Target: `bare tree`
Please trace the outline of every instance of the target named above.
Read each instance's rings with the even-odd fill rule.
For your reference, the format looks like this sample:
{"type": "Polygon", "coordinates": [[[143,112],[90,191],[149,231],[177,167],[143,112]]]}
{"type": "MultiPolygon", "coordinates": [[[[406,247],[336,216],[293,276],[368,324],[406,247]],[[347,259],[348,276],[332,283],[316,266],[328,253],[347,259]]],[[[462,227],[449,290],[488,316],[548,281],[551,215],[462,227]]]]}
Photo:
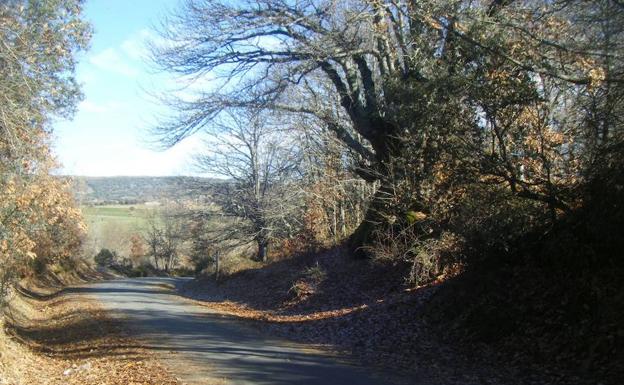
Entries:
{"type": "Polygon", "coordinates": [[[159,225],[155,216],[151,215],[147,220],[147,226],[143,233],[143,238],[148,247],[148,253],[154,260],[155,268],[160,269],[161,268],[160,259],[160,247],[162,240],[162,231],[159,225]]]}
{"type": "Polygon", "coordinates": [[[228,182],[218,187],[214,197],[222,213],[233,219],[226,228],[219,229],[217,240],[236,240],[235,244],[255,242],[257,246],[256,260],[263,261],[268,258],[270,242],[275,238],[292,236],[301,226],[297,214],[301,209],[302,204],[297,183],[299,173],[300,151],[291,133],[279,125],[269,120],[267,116],[246,110],[237,110],[238,114],[230,113],[219,123],[218,133],[208,137],[206,141],[206,153],[197,157],[198,166],[204,171],[227,178],[228,182]]]}
{"type": "MultiPolygon", "coordinates": [[[[311,115],[323,122],[361,159],[360,175],[371,181],[388,174],[385,169],[389,161],[402,153],[400,142],[396,139],[403,128],[387,108],[386,96],[390,95],[394,80],[404,78],[423,79],[421,71],[410,65],[413,45],[406,43],[410,28],[407,5],[396,2],[374,2],[304,1],[292,3],[274,0],[245,1],[238,4],[210,1],[188,1],[180,13],[168,19],[162,35],[172,43],[153,48],[154,60],[162,69],[189,76],[202,76],[208,73],[221,73],[225,84],[216,91],[201,93],[195,100],[179,99],[170,102],[181,114],[165,122],[157,130],[164,144],[172,145],[208,125],[226,109],[242,107],[267,108],[311,115]]],[[[433,44],[439,39],[436,31],[433,44]]]]}
{"type": "Polygon", "coordinates": [[[143,237],[148,247],[148,252],[154,260],[156,269],[161,269],[168,273],[177,264],[179,255],[179,250],[184,240],[184,233],[183,222],[178,215],[169,210],[163,210],[158,216],[154,215],[148,218],[147,223],[147,228],[144,230],[143,237]]]}

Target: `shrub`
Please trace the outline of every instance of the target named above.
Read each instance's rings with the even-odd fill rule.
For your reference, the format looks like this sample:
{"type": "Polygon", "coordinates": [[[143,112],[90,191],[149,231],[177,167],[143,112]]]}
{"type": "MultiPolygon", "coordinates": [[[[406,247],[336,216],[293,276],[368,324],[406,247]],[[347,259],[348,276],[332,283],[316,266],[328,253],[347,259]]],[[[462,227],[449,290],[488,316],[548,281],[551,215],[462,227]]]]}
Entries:
{"type": "Polygon", "coordinates": [[[450,231],[443,231],[438,235],[430,228],[424,224],[416,222],[399,230],[382,231],[375,233],[375,243],[365,249],[377,263],[403,264],[407,271],[405,279],[408,285],[420,285],[432,282],[442,275],[447,275],[450,270],[456,271],[458,263],[463,260],[462,246],[464,242],[462,237],[450,231]]]}
{"type": "Polygon", "coordinates": [[[38,276],[43,274],[46,270],[48,262],[46,258],[41,257],[37,257],[31,260],[31,268],[33,273],[38,276]]]}
{"type": "Polygon", "coordinates": [[[102,248],[98,254],[94,257],[94,260],[98,266],[103,267],[108,267],[114,264],[115,260],[116,260],[117,256],[115,252],[105,248],[102,248]]]}
{"type": "Polygon", "coordinates": [[[322,282],[325,278],[326,277],[326,273],[324,269],[320,266],[318,262],[314,265],[309,267],[304,270],[304,277],[309,280],[313,282],[318,283],[322,282]]]}
{"type": "Polygon", "coordinates": [[[305,300],[306,298],[319,292],[319,285],[325,280],[327,273],[318,263],[305,269],[302,273],[301,277],[293,283],[289,290],[289,294],[297,300],[305,300]]]}
{"type": "Polygon", "coordinates": [[[171,275],[177,277],[189,277],[194,275],[195,269],[194,269],[187,267],[177,267],[171,271],[171,275]]]}

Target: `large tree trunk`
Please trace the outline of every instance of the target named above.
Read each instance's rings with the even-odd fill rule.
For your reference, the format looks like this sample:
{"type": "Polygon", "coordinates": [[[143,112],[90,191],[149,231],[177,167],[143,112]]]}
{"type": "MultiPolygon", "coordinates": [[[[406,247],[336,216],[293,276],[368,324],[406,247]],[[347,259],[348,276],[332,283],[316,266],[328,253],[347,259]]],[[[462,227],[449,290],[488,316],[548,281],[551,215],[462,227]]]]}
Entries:
{"type": "Polygon", "coordinates": [[[378,181],[380,185],[371,200],[362,221],[351,236],[349,240],[349,246],[355,258],[368,258],[370,253],[366,251],[374,242],[374,236],[377,231],[382,232],[386,230],[388,226],[394,226],[403,219],[405,207],[400,207],[399,201],[405,202],[411,200],[404,197],[396,197],[397,194],[413,194],[413,201],[418,202],[417,193],[401,188],[397,190],[398,182],[404,180],[410,171],[406,169],[407,165],[403,163],[405,147],[401,139],[397,128],[389,124],[380,125],[386,134],[378,136],[372,143],[376,153],[377,163],[374,172],[369,174],[377,176],[373,181],[378,181]]]}
{"type": "Polygon", "coordinates": [[[390,183],[383,183],[376,192],[371,200],[363,220],[352,234],[349,240],[349,247],[353,254],[357,258],[368,258],[369,254],[366,248],[372,244],[375,231],[380,230],[386,225],[388,225],[387,218],[390,208],[388,202],[389,193],[392,193],[390,183]]]}

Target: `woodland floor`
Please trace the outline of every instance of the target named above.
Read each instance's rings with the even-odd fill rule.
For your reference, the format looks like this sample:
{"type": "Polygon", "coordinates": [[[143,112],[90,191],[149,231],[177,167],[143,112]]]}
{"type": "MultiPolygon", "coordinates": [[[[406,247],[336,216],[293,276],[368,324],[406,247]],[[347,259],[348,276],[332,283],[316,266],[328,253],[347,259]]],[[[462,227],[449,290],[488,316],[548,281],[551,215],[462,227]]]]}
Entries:
{"type": "MultiPolygon", "coordinates": [[[[438,292],[443,282],[419,288],[409,288],[401,284],[403,271],[397,267],[381,268],[347,258],[339,248],[319,255],[305,256],[273,263],[267,267],[242,271],[227,277],[217,284],[211,276],[191,282],[178,289],[180,293],[194,302],[221,313],[255,321],[256,326],[264,331],[293,341],[320,345],[330,350],[350,355],[365,364],[403,372],[404,379],[417,381],[413,373],[427,373],[430,383],[445,384],[595,384],[600,383],[587,378],[581,379],[570,373],[551,368],[537,361],[514,359],[506,352],[500,352],[486,344],[475,343],[468,345],[453,341],[427,322],[424,307],[438,292]]],[[[497,325],[487,326],[495,329],[497,325]]]]}

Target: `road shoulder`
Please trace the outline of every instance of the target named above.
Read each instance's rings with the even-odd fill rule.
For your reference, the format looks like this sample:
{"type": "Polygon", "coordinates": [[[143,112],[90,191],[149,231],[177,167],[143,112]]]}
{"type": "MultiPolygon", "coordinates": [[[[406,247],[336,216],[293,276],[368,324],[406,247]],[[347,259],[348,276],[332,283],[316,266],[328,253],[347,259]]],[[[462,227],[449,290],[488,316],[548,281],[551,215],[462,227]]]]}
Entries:
{"type": "Polygon", "coordinates": [[[38,384],[61,385],[106,384],[111,385],[146,384],[179,385],[179,381],[160,363],[155,355],[146,349],[137,341],[129,337],[123,327],[123,321],[111,318],[97,300],[81,292],[79,286],[52,293],[25,292],[15,297],[0,335],[0,383],[17,384],[38,384]]]}

